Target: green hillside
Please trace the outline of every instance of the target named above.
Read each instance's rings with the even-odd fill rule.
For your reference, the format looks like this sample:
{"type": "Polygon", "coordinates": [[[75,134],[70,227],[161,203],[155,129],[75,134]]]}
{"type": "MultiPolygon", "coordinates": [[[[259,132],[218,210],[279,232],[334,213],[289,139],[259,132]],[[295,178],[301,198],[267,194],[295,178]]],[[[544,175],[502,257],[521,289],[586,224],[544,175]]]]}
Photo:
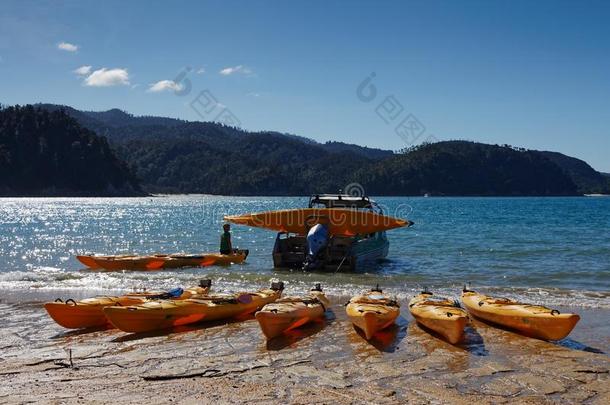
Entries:
{"type": "Polygon", "coordinates": [[[409,149],[400,153],[338,142],[319,143],[308,138],[275,132],[251,132],[212,122],[190,122],[171,118],[146,116],[138,117],[117,109],[101,112],[80,111],[69,107],[40,103],[41,108],[52,112],[43,113],[31,107],[5,109],[6,119],[12,114],[18,114],[20,125],[6,127],[13,138],[25,128],[28,135],[12,145],[11,164],[15,164],[16,148],[25,155],[31,150],[35,160],[20,159],[18,164],[21,175],[14,181],[5,173],[3,186],[5,191],[28,193],[32,190],[77,190],[81,193],[120,193],[137,191],[137,183],[127,166],[132,167],[133,172],[145,191],[155,193],[203,193],[233,195],[302,195],[324,192],[337,192],[350,183],[360,183],[370,195],[409,195],[554,196],[565,196],[589,193],[609,193],[610,179],[582,161],[556,152],[544,152],[464,141],[445,141],[409,149]],[[71,144],[58,146],[62,159],[49,159],[50,151],[37,145],[37,138],[47,139],[52,131],[53,137],[71,144]],[[60,136],[58,131],[37,123],[51,117],[70,129],[60,136]],[[51,166],[40,179],[30,174],[40,170],[39,165],[51,166]],[[95,136],[92,131],[104,136],[109,142],[95,136]],[[76,121],[86,128],[77,127],[76,121]]]}
{"type": "Polygon", "coordinates": [[[82,127],[77,121],[61,111],[51,112],[29,106],[17,106],[0,109],[0,195],[8,196],[85,195],[105,196],[126,195],[141,195],[142,192],[133,174],[124,162],[117,157],[110,147],[106,139],[82,127]]]}

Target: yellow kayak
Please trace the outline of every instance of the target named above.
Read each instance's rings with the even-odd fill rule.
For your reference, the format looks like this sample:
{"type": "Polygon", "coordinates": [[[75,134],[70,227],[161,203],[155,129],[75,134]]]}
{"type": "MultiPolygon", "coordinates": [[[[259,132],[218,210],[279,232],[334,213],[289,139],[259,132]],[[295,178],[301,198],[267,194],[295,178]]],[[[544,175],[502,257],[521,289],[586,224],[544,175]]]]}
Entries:
{"type": "Polygon", "coordinates": [[[456,344],[463,338],[465,325],[468,323],[468,316],[466,312],[457,306],[454,302],[444,298],[436,297],[431,292],[424,292],[414,297],[409,303],[409,308],[410,312],[417,322],[419,324],[439,334],[451,344],[456,344]]]}
{"type": "Polygon", "coordinates": [[[264,306],[260,311],[256,312],[255,316],[263,333],[267,339],[271,339],[283,333],[301,326],[310,322],[322,319],[327,308],[329,307],[330,303],[318,284],[308,295],[299,297],[285,297],[264,306]]]}
{"type": "Polygon", "coordinates": [[[396,300],[385,294],[377,287],[377,288],[358,296],[353,297],[347,305],[346,310],[347,315],[351,322],[358,328],[363,331],[367,340],[369,340],[378,332],[388,327],[393,324],[400,313],[400,305],[396,300]]]}
{"type": "Polygon", "coordinates": [[[546,340],[559,340],[567,337],[580,319],[579,315],[567,313],[563,314],[556,310],[542,306],[523,303],[504,298],[495,298],[465,289],[462,295],[462,302],[470,314],[483,320],[517,331],[526,336],[546,340]]]}
{"type": "Polygon", "coordinates": [[[103,308],[105,315],[115,327],[126,332],[136,333],[171,328],[175,326],[186,325],[206,321],[211,321],[230,318],[253,313],[265,305],[278,299],[281,295],[282,287],[271,287],[274,289],[264,289],[253,293],[217,294],[178,301],[162,300],[146,302],[140,305],[128,306],[116,306],[103,308]]]}
{"type": "MultiPolygon", "coordinates": [[[[141,304],[148,300],[171,295],[168,293],[151,291],[149,292],[136,292],[130,293],[120,296],[101,296],[77,301],[70,299],[63,301],[59,299],[54,302],[45,303],[44,306],[50,317],[58,324],[66,328],[73,329],[97,327],[105,326],[110,324],[103,311],[105,307],[114,306],[127,306],[141,304]]],[[[207,295],[211,284],[211,280],[202,280],[200,286],[178,291],[179,295],[171,299],[180,300],[207,295]]]]}
{"type": "Polygon", "coordinates": [[[357,234],[368,234],[411,225],[409,221],[378,214],[371,211],[340,208],[300,208],[302,209],[279,210],[235,216],[225,216],[225,220],[233,223],[283,232],[287,232],[305,235],[311,227],[319,223],[328,226],[328,230],[331,235],[338,235],[353,236],[357,234]]]}
{"type": "Polygon", "coordinates": [[[75,256],[79,261],[86,266],[93,269],[118,270],[146,270],[173,269],[183,267],[196,267],[216,265],[228,265],[234,263],[242,263],[246,258],[248,254],[248,250],[238,250],[233,253],[225,255],[217,253],[197,254],[160,254],[143,256],[131,255],[111,256],[83,255],[75,256]]]}

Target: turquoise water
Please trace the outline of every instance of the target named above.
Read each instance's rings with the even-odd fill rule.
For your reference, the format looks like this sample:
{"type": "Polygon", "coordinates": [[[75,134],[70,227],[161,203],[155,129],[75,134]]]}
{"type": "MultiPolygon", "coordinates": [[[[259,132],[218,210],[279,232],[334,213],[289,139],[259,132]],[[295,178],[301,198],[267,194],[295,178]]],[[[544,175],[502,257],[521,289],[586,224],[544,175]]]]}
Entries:
{"type": "Polygon", "coordinates": [[[377,283],[400,296],[408,296],[426,286],[441,293],[456,296],[463,282],[472,282],[472,287],[499,294],[550,304],[610,308],[610,198],[378,198],[388,214],[409,218],[416,223],[412,228],[389,231],[390,251],[387,261],[356,274],[327,274],[280,271],[273,269],[271,255],[275,234],[269,231],[233,226],[234,245],[250,249],[247,265],[155,272],[121,272],[107,273],[85,270],[73,255],[85,253],[103,253],[204,252],[217,251],[222,215],[305,206],[308,198],[185,196],[168,197],[107,199],[101,198],[0,199],[0,290],[30,295],[59,290],[71,290],[76,295],[115,291],[137,287],[162,288],[190,284],[205,276],[213,278],[218,288],[230,290],[258,287],[275,278],[285,281],[292,291],[302,291],[318,280],[332,293],[349,295],[377,283]]]}

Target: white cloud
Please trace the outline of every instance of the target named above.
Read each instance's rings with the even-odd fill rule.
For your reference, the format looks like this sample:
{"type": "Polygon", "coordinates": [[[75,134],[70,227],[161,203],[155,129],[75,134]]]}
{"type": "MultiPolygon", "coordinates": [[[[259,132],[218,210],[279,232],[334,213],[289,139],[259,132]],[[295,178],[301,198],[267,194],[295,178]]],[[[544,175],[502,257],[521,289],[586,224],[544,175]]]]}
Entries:
{"type": "Polygon", "coordinates": [[[79,47],[76,45],[70,43],[64,42],[60,42],[57,46],[58,49],[65,51],[71,52],[75,52],[77,51],[79,47]]]}
{"type": "Polygon", "coordinates": [[[86,66],[82,66],[74,70],[73,72],[79,76],[86,76],[90,74],[92,69],[92,66],[88,65],[84,65],[86,66]]]}
{"type": "Polygon", "coordinates": [[[227,67],[219,71],[220,74],[226,76],[239,73],[246,75],[252,75],[253,73],[251,69],[245,66],[241,65],[236,65],[238,66],[231,67],[227,67]]]}
{"type": "Polygon", "coordinates": [[[183,89],[183,85],[182,85],[171,80],[162,80],[155,83],[151,84],[148,90],[148,92],[153,92],[174,91],[180,91],[183,89]]]}
{"type": "Polygon", "coordinates": [[[106,87],[120,85],[129,85],[129,75],[127,69],[117,68],[111,69],[104,68],[93,71],[84,81],[85,86],[98,87],[106,87]]]}
{"type": "Polygon", "coordinates": [[[196,72],[197,74],[201,74],[205,73],[205,68],[201,67],[203,68],[198,69],[196,72]]]}

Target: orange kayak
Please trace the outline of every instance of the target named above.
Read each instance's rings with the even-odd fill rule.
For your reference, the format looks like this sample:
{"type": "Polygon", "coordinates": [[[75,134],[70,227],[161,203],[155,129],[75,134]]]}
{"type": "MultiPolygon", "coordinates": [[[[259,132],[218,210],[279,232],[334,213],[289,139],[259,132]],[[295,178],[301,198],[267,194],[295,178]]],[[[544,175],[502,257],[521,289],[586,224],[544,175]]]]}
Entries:
{"type": "Polygon", "coordinates": [[[411,225],[409,221],[378,214],[371,211],[337,208],[303,208],[301,209],[279,210],[235,216],[226,216],[224,220],[238,224],[263,228],[281,232],[287,232],[305,235],[311,227],[319,223],[328,226],[330,235],[338,235],[353,236],[359,234],[368,234],[411,225]]]}
{"type": "Polygon", "coordinates": [[[466,312],[458,306],[454,302],[444,298],[436,297],[431,292],[424,292],[414,297],[409,303],[409,309],[412,315],[419,324],[437,333],[450,343],[455,344],[461,341],[463,337],[465,327],[468,322],[468,316],[466,312]]]}
{"type": "MultiPolygon", "coordinates": [[[[168,293],[150,291],[152,292],[139,292],[129,293],[122,296],[102,296],[76,301],[69,299],[64,302],[59,299],[54,302],[45,303],[44,307],[47,311],[50,317],[58,324],[66,328],[73,329],[99,327],[105,326],[110,324],[108,320],[104,314],[103,309],[110,306],[129,306],[143,303],[147,300],[165,296],[168,293]]],[[[182,294],[172,299],[181,300],[205,295],[209,292],[210,284],[210,280],[203,280],[199,287],[195,287],[184,290],[182,294]]]]}
{"type": "Polygon", "coordinates": [[[392,325],[400,314],[400,304],[395,300],[377,288],[358,296],[353,297],[347,305],[346,310],[348,317],[355,327],[363,331],[367,340],[371,339],[380,331],[392,325]]]}
{"type": "Polygon", "coordinates": [[[217,294],[176,301],[164,300],[149,301],[138,305],[126,306],[114,306],[103,308],[106,316],[114,326],[123,331],[133,333],[138,333],[171,328],[175,326],[192,324],[204,321],[211,321],[231,318],[253,313],[268,303],[273,302],[281,296],[281,289],[264,289],[253,293],[217,294]]]}
{"type": "Polygon", "coordinates": [[[216,265],[229,265],[235,263],[242,263],[246,258],[248,254],[248,250],[238,250],[233,253],[226,255],[217,253],[201,254],[170,254],[166,255],[162,254],[143,256],[132,255],[114,256],[81,255],[76,257],[80,262],[89,268],[94,269],[117,270],[148,270],[171,269],[186,267],[196,267],[216,265]]]}
{"type": "Polygon", "coordinates": [[[258,312],[256,312],[255,316],[263,333],[267,339],[271,339],[293,329],[297,328],[310,322],[322,319],[327,308],[329,307],[330,303],[318,285],[307,295],[299,297],[287,297],[281,298],[274,302],[266,305],[258,312]]]}
{"type": "Polygon", "coordinates": [[[485,321],[511,329],[527,336],[545,340],[559,340],[565,338],[573,329],[580,319],[579,315],[567,313],[563,314],[557,310],[538,305],[531,305],[504,298],[495,298],[465,289],[462,295],[462,302],[470,314],[485,321]]]}

